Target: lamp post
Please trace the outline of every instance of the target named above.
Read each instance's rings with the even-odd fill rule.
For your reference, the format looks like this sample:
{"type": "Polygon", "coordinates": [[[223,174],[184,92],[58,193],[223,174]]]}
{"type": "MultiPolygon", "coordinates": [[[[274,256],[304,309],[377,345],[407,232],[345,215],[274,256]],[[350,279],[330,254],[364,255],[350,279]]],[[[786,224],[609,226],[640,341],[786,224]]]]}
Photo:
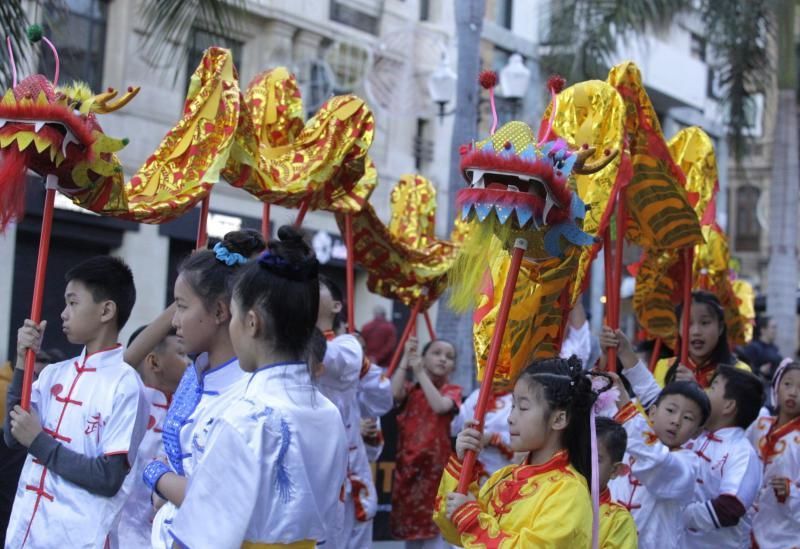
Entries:
{"type": "MultiPolygon", "coordinates": [[[[499,74],[499,97],[509,104],[512,118],[517,117],[517,112],[527,92],[530,80],[530,71],[524,64],[522,55],[515,53],[510,56],[508,63],[501,70],[499,74]]],[[[454,71],[450,68],[447,56],[443,55],[439,65],[430,76],[428,80],[428,90],[432,100],[439,106],[437,115],[441,124],[445,117],[454,114],[455,110],[447,110],[447,105],[455,100],[457,77],[454,71]]],[[[480,112],[480,106],[485,100],[480,98],[478,111],[480,112]]]]}
{"type": "Polygon", "coordinates": [[[455,111],[446,112],[446,105],[455,100],[457,76],[451,68],[446,54],[443,54],[439,65],[430,76],[428,80],[428,90],[432,99],[438,106],[438,117],[441,123],[445,116],[451,115],[455,111]]]}
{"type": "Polygon", "coordinates": [[[519,53],[515,53],[510,56],[509,61],[500,72],[499,76],[500,92],[501,96],[509,102],[511,109],[511,118],[516,118],[518,109],[522,101],[526,94],[530,80],[530,70],[524,65],[522,57],[519,53]]]}

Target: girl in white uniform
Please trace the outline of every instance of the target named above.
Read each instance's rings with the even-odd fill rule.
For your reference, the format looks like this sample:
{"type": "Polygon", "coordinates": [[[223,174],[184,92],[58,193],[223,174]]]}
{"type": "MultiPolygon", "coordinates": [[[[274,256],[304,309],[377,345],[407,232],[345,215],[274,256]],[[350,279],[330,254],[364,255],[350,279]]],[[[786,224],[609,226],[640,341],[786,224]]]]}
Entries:
{"type": "Polygon", "coordinates": [[[342,508],[340,496],[347,468],[347,449],[344,428],[338,409],[315,388],[307,361],[309,345],[317,316],[319,298],[318,263],[296,230],[283,226],[279,231],[280,242],[272,242],[259,260],[245,267],[233,291],[231,338],[242,368],[247,372],[243,397],[232,404],[210,427],[208,436],[184,500],[169,530],[177,546],[222,548],[246,546],[336,547],[342,508]]]}
{"type": "Polygon", "coordinates": [[[752,530],[755,546],[761,549],[778,549],[800,546],[800,363],[789,362],[782,365],[776,373],[773,383],[773,402],[778,403],[777,416],[760,416],[748,430],[748,436],[762,460],[764,471],[762,485],[755,503],[752,530]]]}
{"type": "MultiPolygon", "coordinates": [[[[185,496],[187,483],[204,452],[209,431],[216,418],[243,395],[245,374],[239,366],[229,334],[231,288],[234,276],[251,255],[265,248],[263,241],[256,231],[237,231],[229,234],[212,249],[195,252],[182,265],[175,286],[175,303],[172,324],[183,341],[185,352],[199,355],[187,369],[172,400],[163,428],[163,439],[167,462],[157,459],[146,466],[142,475],[145,483],[155,492],[154,501],[158,511],[153,521],[151,543],[154,548],[172,548],[173,541],[168,531],[185,496]]],[[[148,340],[147,328],[138,339],[148,340]]]]}

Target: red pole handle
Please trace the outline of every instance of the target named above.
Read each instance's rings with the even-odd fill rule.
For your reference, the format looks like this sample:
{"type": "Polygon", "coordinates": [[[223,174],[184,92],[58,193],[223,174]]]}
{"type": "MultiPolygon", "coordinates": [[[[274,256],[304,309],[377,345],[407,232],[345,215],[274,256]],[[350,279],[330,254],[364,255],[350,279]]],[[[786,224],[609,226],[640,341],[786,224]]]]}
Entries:
{"type": "Polygon", "coordinates": [[[345,215],[345,235],[347,255],[346,260],[347,305],[347,312],[348,332],[351,334],[355,332],[354,309],[355,292],[354,287],[355,252],[354,247],[352,224],[352,214],[349,213],[345,215]]]}
{"type": "Polygon", "coordinates": [[[386,374],[386,378],[391,378],[401,359],[404,349],[405,344],[412,333],[412,329],[416,327],[416,321],[421,307],[422,301],[418,301],[412,310],[394,354],[386,374]]]}
{"type": "Polygon", "coordinates": [[[684,286],[681,333],[681,340],[680,359],[682,364],[687,365],[688,359],[690,313],[692,297],[694,247],[690,246],[685,249],[682,254],[684,271],[683,274],[684,286]]]}
{"type": "MultiPolygon", "coordinates": [[[[528,244],[526,240],[519,238],[515,241],[511,264],[505,284],[494,332],[492,338],[487,363],[476,406],[474,417],[478,424],[478,428],[482,433],[484,420],[492,390],[492,383],[512,302],[520,269],[528,244]]],[[[467,451],[464,458],[457,491],[462,494],[466,494],[469,486],[477,455],[471,451],[467,451]]]]}
{"type": "Polygon", "coordinates": [[[649,371],[653,372],[657,363],[659,359],[660,354],[662,345],[662,340],[659,336],[655,341],[654,346],[650,360],[649,367],[649,371]]]}
{"type": "Polygon", "coordinates": [[[270,238],[270,203],[264,203],[262,209],[262,218],[261,231],[263,238],[268,242],[270,238]]]}
{"type": "MultiPolygon", "coordinates": [[[[605,311],[606,313],[606,324],[613,330],[617,330],[618,318],[614,312],[614,305],[616,301],[614,294],[614,264],[612,256],[611,232],[608,226],[604,233],[604,241],[603,245],[606,297],[605,311]]],[[[616,371],[617,363],[617,349],[612,347],[607,350],[607,360],[606,369],[610,371],[616,371]]]]}
{"type": "Polygon", "coordinates": [[[303,199],[299,209],[298,214],[295,220],[294,225],[295,228],[300,228],[304,220],[306,214],[308,210],[310,201],[310,195],[303,199]]]}
{"type": "Polygon", "coordinates": [[[209,205],[210,197],[208,194],[203,200],[201,204],[201,212],[198,226],[196,242],[196,249],[203,249],[206,247],[208,238],[207,231],[207,221],[209,210],[209,205]]]}
{"type": "MultiPolygon", "coordinates": [[[[57,185],[57,177],[49,174],[46,179],[46,192],[42,220],[42,224],[34,286],[34,290],[30,318],[37,324],[41,322],[41,315],[51,235],[55,196],[57,185]]],[[[30,410],[32,384],[34,375],[35,353],[32,349],[28,349],[26,353],[21,401],[21,405],[26,411],[30,410]]]]}
{"type": "Polygon", "coordinates": [[[424,319],[428,330],[431,341],[436,340],[436,334],[432,323],[428,311],[425,311],[423,315],[424,315],[424,319]]]}

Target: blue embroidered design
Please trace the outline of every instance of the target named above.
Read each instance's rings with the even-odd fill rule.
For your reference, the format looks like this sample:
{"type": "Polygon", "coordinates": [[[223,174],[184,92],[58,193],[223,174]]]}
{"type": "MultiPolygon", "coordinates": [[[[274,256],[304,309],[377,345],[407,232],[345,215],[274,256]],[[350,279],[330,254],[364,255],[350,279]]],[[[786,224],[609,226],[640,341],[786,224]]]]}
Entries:
{"type": "Polygon", "coordinates": [[[199,437],[202,433],[204,440],[207,440],[210,429],[215,420],[213,418],[209,418],[205,424],[201,432],[195,432],[192,438],[192,446],[199,454],[203,454],[206,448],[205,444],[201,445],[198,441],[199,437]]]}
{"type": "Polygon", "coordinates": [[[288,470],[286,459],[292,436],[290,427],[288,423],[284,418],[280,418],[279,424],[275,416],[273,408],[267,406],[262,410],[251,414],[250,419],[257,420],[264,418],[264,426],[271,431],[279,431],[281,437],[279,450],[276,465],[276,474],[274,482],[280,498],[283,503],[287,503],[292,497],[294,493],[293,485],[288,470]]]}
{"type": "Polygon", "coordinates": [[[285,460],[291,441],[291,431],[288,423],[285,419],[281,418],[280,426],[281,436],[281,443],[276,466],[277,470],[275,481],[279,495],[283,503],[287,503],[293,494],[293,489],[291,480],[289,476],[285,460]]]}
{"type": "Polygon", "coordinates": [[[186,370],[174,395],[163,425],[162,439],[167,457],[176,473],[185,476],[182,460],[190,454],[184,454],[180,442],[180,432],[185,425],[190,422],[189,417],[195,409],[202,395],[202,386],[197,376],[195,366],[191,365],[186,370]]]}

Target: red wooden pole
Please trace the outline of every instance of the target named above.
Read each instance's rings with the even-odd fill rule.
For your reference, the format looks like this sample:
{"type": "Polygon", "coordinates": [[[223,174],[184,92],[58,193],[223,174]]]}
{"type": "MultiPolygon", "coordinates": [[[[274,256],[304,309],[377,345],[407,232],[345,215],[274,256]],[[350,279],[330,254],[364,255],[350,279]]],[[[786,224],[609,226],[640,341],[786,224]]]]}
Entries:
{"type": "Polygon", "coordinates": [[[683,305],[682,314],[680,359],[682,364],[687,365],[688,361],[690,313],[692,297],[694,246],[689,246],[682,252],[684,265],[683,276],[684,283],[683,294],[683,305]]]}
{"type": "MultiPolygon", "coordinates": [[[[606,324],[613,330],[617,329],[618,318],[614,312],[614,305],[616,301],[614,294],[614,283],[615,277],[614,268],[614,264],[612,256],[611,233],[610,227],[607,227],[604,234],[604,241],[603,245],[606,297],[605,311],[606,313],[606,324]]],[[[610,371],[616,371],[617,367],[617,348],[608,348],[606,369],[610,371]]]]}
{"type": "MultiPolygon", "coordinates": [[[[46,190],[42,220],[42,224],[35,277],[34,288],[30,319],[38,325],[41,321],[41,315],[51,235],[55,196],[58,178],[49,174],[46,178],[46,190]]],[[[35,360],[35,351],[29,348],[26,353],[21,401],[21,405],[26,411],[30,410],[31,393],[34,374],[35,360]]]]}
{"type": "Polygon", "coordinates": [[[651,356],[649,366],[649,371],[653,372],[657,363],[658,362],[662,345],[662,340],[659,336],[655,341],[653,350],[651,356]]]}
{"type": "Polygon", "coordinates": [[[302,224],[305,216],[308,210],[310,200],[310,196],[307,196],[302,202],[299,209],[298,214],[295,220],[294,225],[295,228],[299,228],[302,224]]]}
{"type": "MultiPolygon", "coordinates": [[[[517,280],[521,266],[528,244],[526,240],[519,238],[515,242],[511,262],[503,292],[495,328],[490,345],[489,354],[485,371],[479,394],[474,417],[478,424],[478,429],[482,430],[489,399],[492,393],[492,382],[511,306],[514,296],[517,280]]],[[[466,494],[469,486],[477,455],[469,450],[465,455],[459,480],[457,492],[466,494]]]]}
{"type": "Polygon", "coordinates": [[[355,292],[354,287],[355,252],[354,248],[352,224],[352,214],[345,214],[345,235],[347,255],[346,262],[347,303],[347,312],[348,332],[351,334],[355,332],[354,309],[355,292]]]}
{"type": "Polygon", "coordinates": [[[423,315],[424,315],[424,319],[428,330],[431,341],[436,340],[436,334],[432,323],[428,311],[425,311],[423,315]]]}
{"type": "Polygon", "coordinates": [[[265,202],[262,208],[262,220],[261,229],[262,235],[265,241],[269,241],[270,237],[270,204],[265,202]]]}
{"type": "Polygon", "coordinates": [[[203,249],[206,247],[208,238],[207,231],[207,221],[209,209],[210,196],[207,195],[203,200],[201,204],[201,212],[198,226],[196,242],[196,249],[203,249]]]}
{"type": "Polygon", "coordinates": [[[404,347],[412,332],[412,329],[416,327],[416,322],[421,306],[422,302],[419,300],[412,310],[389,366],[386,373],[386,377],[391,378],[395,370],[399,364],[401,358],[404,351],[404,347]]]}

